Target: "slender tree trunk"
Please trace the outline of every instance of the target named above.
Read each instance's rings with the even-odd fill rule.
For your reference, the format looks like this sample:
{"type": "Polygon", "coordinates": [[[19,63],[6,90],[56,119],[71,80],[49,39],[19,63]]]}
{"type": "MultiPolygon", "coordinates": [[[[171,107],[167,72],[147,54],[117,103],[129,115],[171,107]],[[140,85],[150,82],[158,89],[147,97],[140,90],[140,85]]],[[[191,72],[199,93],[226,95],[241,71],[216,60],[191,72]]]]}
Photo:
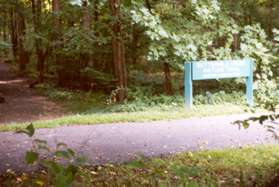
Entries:
{"type": "Polygon", "coordinates": [[[91,20],[89,12],[88,4],[88,0],[82,0],[83,16],[83,28],[86,29],[90,30],[91,24],[91,20]]]}
{"type": "Polygon", "coordinates": [[[183,2],[183,0],[175,0],[175,7],[178,9],[182,6],[183,2]]]}
{"type": "Polygon", "coordinates": [[[164,85],[166,94],[169,95],[173,95],[173,90],[171,80],[171,76],[170,67],[168,63],[164,63],[164,68],[165,80],[164,85]]]}
{"type": "Polygon", "coordinates": [[[29,54],[24,47],[23,40],[24,39],[26,26],[25,25],[25,20],[23,16],[24,15],[17,14],[17,20],[18,27],[17,25],[18,33],[18,49],[19,57],[18,61],[19,65],[19,69],[21,73],[24,72],[29,61],[29,54]]]}
{"type": "MultiPolygon", "coordinates": [[[[39,74],[38,77],[38,82],[43,82],[44,80],[45,65],[46,53],[42,48],[42,41],[40,38],[36,38],[35,43],[36,48],[37,64],[37,70],[39,74]]],[[[42,0],[31,0],[33,17],[33,21],[34,29],[35,33],[39,34],[41,29],[41,23],[42,5],[42,0]]]]}
{"type": "MultiPolygon", "coordinates": [[[[89,83],[89,81],[81,72],[81,70],[87,67],[89,66],[87,65],[93,65],[92,58],[90,54],[91,53],[85,52],[87,53],[81,53],[79,62],[80,60],[79,75],[79,84],[81,85],[82,89],[88,90],[90,87],[88,83],[89,83]]],[[[89,11],[89,7],[88,2],[89,4],[88,0],[82,0],[82,10],[83,14],[82,21],[82,26],[85,31],[86,32],[90,32],[91,26],[91,17],[89,11]]]]}
{"type": "Polygon", "coordinates": [[[134,24],[131,25],[132,29],[132,51],[133,51],[131,55],[132,57],[132,63],[135,64],[137,63],[138,56],[137,52],[139,40],[139,36],[137,28],[138,27],[134,24]]]}
{"type": "Polygon", "coordinates": [[[60,28],[60,15],[59,17],[60,9],[60,0],[52,0],[52,11],[54,15],[54,18],[53,23],[55,31],[57,31],[58,32],[60,28]]]}
{"type": "Polygon", "coordinates": [[[233,37],[232,50],[234,52],[238,50],[240,48],[239,43],[239,35],[237,33],[233,33],[233,37]]]}
{"type": "MultiPolygon", "coordinates": [[[[86,32],[90,32],[91,26],[91,17],[89,13],[88,0],[82,0],[83,16],[82,26],[83,28],[86,32]]],[[[87,65],[88,65],[88,64],[90,60],[90,55],[88,54],[82,54],[84,63],[82,64],[87,65]]]]}
{"type": "Polygon", "coordinates": [[[17,25],[16,23],[15,12],[14,8],[11,8],[10,11],[10,32],[12,47],[13,57],[15,61],[17,61],[18,53],[18,38],[16,26],[17,25]]]}
{"type": "Polygon", "coordinates": [[[267,32],[269,37],[272,38],[273,36],[273,31],[272,33],[273,25],[273,17],[272,19],[273,15],[273,6],[274,4],[272,0],[270,0],[268,3],[268,8],[267,6],[268,11],[268,15],[266,17],[268,26],[267,24],[267,32]]]}
{"type": "Polygon", "coordinates": [[[7,41],[7,37],[8,39],[7,34],[7,17],[8,19],[7,13],[5,10],[3,13],[3,41],[7,41]]]}
{"type": "Polygon", "coordinates": [[[125,54],[124,43],[122,37],[122,31],[120,17],[120,8],[121,4],[120,0],[109,0],[109,4],[112,16],[114,17],[114,20],[112,24],[112,29],[113,33],[112,40],[112,48],[113,60],[115,75],[117,80],[117,84],[116,85],[118,89],[118,93],[117,98],[119,102],[123,102],[127,95],[127,74],[126,69],[125,54]]]}
{"type": "MultiPolygon", "coordinates": [[[[60,0],[52,0],[52,12],[54,16],[53,21],[53,35],[52,40],[55,41],[59,41],[61,36],[61,31],[60,33],[61,27],[60,12],[61,7],[60,0]]],[[[59,43],[51,50],[53,50],[55,58],[55,62],[57,66],[58,84],[59,86],[63,86],[64,84],[64,78],[63,67],[63,63],[61,55],[60,55],[55,52],[55,48],[60,48],[62,47],[60,43],[59,43]]]]}

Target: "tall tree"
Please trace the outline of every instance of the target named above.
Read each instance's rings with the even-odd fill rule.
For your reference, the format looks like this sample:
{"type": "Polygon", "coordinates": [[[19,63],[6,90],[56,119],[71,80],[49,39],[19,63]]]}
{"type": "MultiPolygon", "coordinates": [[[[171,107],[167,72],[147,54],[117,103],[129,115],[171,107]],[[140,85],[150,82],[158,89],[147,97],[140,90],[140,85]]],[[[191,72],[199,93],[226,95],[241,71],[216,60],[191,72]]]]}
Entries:
{"type": "Polygon", "coordinates": [[[109,0],[109,6],[111,11],[112,19],[112,27],[111,25],[112,33],[112,54],[113,58],[112,58],[114,66],[114,70],[117,83],[116,85],[118,89],[117,95],[118,101],[123,102],[127,95],[127,75],[126,68],[125,53],[124,44],[122,36],[121,14],[121,0],[109,0]]]}
{"type": "Polygon", "coordinates": [[[13,6],[11,6],[9,10],[10,16],[10,36],[12,47],[13,57],[15,61],[17,61],[18,51],[18,41],[17,28],[16,30],[17,23],[15,7],[13,6]]]}
{"type": "Polygon", "coordinates": [[[63,84],[63,75],[62,62],[62,58],[60,54],[56,53],[56,49],[62,47],[60,42],[59,42],[61,35],[61,27],[60,12],[61,7],[60,0],[52,0],[52,4],[53,22],[53,30],[52,39],[54,44],[53,47],[52,51],[53,51],[55,59],[55,63],[57,67],[58,83],[58,85],[62,86],[63,84]]]}
{"type": "Polygon", "coordinates": [[[22,13],[18,12],[17,15],[17,29],[18,35],[18,46],[19,60],[18,58],[19,68],[20,72],[24,72],[26,68],[26,66],[29,62],[29,53],[25,48],[23,42],[24,44],[24,39],[26,32],[26,25],[25,21],[24,16],[22,13]]]}
{"type": "Polygon", "coordinates": [[[88,0],[82,0],[83,17],[83,22],[82,20],[83,26],[85,29],[90,29],[91,25],[91,18],[89,13],[88,0]]]}
{"type": "Polygon", "coordinates": [[[38,36],[35,39],[35,43],[37,64],[38,78],[38,82],[43,82],[44,80],[45,66],[45,62],[47,55],[48,48],[46,46],[46,49],[44,51],[41,37],[39,37],[42,33],[42,15],[43,1],[41,0],[31,0],[33,17],[33,22],[35,34],[38,36]]]}

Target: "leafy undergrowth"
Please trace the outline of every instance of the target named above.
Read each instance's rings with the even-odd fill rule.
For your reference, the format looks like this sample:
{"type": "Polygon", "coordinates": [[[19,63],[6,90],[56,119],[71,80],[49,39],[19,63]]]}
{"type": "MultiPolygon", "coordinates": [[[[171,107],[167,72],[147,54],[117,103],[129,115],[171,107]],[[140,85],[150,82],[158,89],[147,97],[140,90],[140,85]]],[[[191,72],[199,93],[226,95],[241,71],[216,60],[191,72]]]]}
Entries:
{"type": "MultiPolygon", "coordinates": [[[[42,85],[37,89],[40,93],[55,101],[57,101],[64,105],[67,110],[71,113],[86,114],[98,113],[119,112],[125,112],[160,111],[176,111],[184,109],[184,96],[178,93],[172,96],[168,96],[161,94],[157,94],[151,92],[149,87],[141,87],[128,90],[128,97],[124,103],[119,104],[115,103],[115,99],[112,91],[111,95],[98,92],[92,92],[72,91],[59,88],[55,88],[49,85],[42,85]]],[[[208,91],[201,94],[196,94],[194,98],[194,106],[201,107],[209,105],[221,105],[225,104],[245,106],[245,94],[242,92],[238,92],[234,91],[229,93],[222,91],[212,93],[208,91]]]]}
{"type": "MultiPolygon", "coordinates": [[[[107,164],[109,165],[90,167],[80,167],[74,180],[73,186],[276,186],[276,180],[278,176],[279,162],[279,146],[261,146],[259,147],[251,147],[239,149],[232,149],[212,151],[206,151],[195,153],[190,152],[164,158],[156,158],[148,159],[142,158],[125,164],[117,165],[107,164]]],[[[52,186],[52,176],[44,171],[31,174],[27,174],[17,175],[10,171],[6,174],[1,176],[0,179],[2,186],[52,186]]]]}
{"type": "MultiPolygon", "coordinates": [[[[129,91],[129,98],[124,103],[120,104],[115,103],[113,97],[105,95],[104,93],[99,93],[76,91],[71,91],[59,88],[55,88],[47,84],[38,86],[38,92],[59,103],[68,111],[66,115],[60,118],[32,122],[36,128],[50,128],[65,125],[101,124],[123,122],[143,122],[163,120],[171,120],[195,117],[201,117],[219,115],[239,114],[244,112],[246,110],[244,93],[240,92],[225,93],[224,91],[213,93],[208,92],[201,94],[195,96],[194,105],[193,109],[185,109],[183,96],[178,94],[173,96],[151,94],[148,88],[136,88],[129,91]]],[[[8,131],[27,126],[30,122],[25,123],[18,123],[0,124],[0,131],[8,131]]]]}

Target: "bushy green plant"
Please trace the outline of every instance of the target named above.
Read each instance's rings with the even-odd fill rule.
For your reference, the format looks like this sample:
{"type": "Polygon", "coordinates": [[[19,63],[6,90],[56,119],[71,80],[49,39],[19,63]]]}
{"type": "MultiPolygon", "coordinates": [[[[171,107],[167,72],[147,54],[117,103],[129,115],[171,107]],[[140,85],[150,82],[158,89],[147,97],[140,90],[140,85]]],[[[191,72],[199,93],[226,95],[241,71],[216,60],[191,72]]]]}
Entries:
{"type": "MultiPolygon", "coordinates": [[[[141,88],[137,88],[137,89],[129,91],[129,97],[124,104],[114,104],[105,110],[112,112],[126,112],[147,111],[151,110],[166,111],[178,111],[184,108],[184,95],[165,96],[167,95],[154,95],[150,91],[141,88]]],[[[225,91],[213,92],[215,93],[206,92],[203,94],[199,94],[194,96],[194,105],[204,105],[211,104],[209,105],[220,104],[231,103],[243,105],[245,104],[245,94],[242,92],[237,92],[235,91],[231,93],[226,93],[225,91]]]]}
{"type": "Polygon", "coordinates": [[[8,55],[4,53],[7,53],[7,49],[8,51],[11,47],[11,44],[5,41],[0,40],[0,54],[3,55],[8,55]]]}
{"type": "Polygon", "coordinates": [[[10,48],[11,47],[10,43],[9,43],[5,41],[0,40],[0,50],[3,51],[1,50],[6,50],[10,48]]]}
{"type": "Polygon", "coordinates": [[[238,92],[234,91],[231,93],[226,93],[225,91],[221,91],[214,93],[208,91],[204,94],[198,95],[194,97],[194,104],[216,104],[229,103],[240,104],[244,104],[245,102],[245,94],[242,92],[238,92]]]}
{"type": "MultiPolygon", "coordinates": [[[[48,186],[63,187],[75,185],[89,186],[90,181],[87,177],[87,173],[82,170],[81,167],[85,163],[85,159],[76,155],[75,151],[69,148],[66,144],[62,143],[58,143],[55,149],[53,149],[48,145],[47,141],[39,139],[33,139],[33,144],[32,149],[27,151],[25,156],[25,160],[28,165],[37,165],[41,169],[46,170],[46,175],[38,175],[36,180],[26,180],[27,185],[31,185],[31,186],[40,184],[40,186],[48,186]]],[[[32,124],[31,124],[24,129],[16,132],[21,133],[28,135],[31,139],[35,133],[35,130],[32,124]]]]}

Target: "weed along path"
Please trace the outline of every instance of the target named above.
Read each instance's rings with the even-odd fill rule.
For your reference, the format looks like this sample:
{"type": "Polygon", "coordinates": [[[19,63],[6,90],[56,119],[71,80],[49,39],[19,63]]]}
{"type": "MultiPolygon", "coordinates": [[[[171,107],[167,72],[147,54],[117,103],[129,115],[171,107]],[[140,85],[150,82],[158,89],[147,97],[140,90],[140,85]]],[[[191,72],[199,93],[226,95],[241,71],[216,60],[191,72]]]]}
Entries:
{"type": "MultiPolygon", "coordinates": [[[[239,127],[230,123],[237,120],[246,119],[249,115],[232,115],[225,116],[185,119],[184,120],[138,123],[124,123],[89,126],[67,126],[50,129],[37,129],[34,138],[44,139],[54,148],[57,143],[64,142],[78,154],[86,156],[91,164],[118,163],[128,161],[135,158],[140,155],[148,157],[166,155],[187,151],[193,151],[203,149],[209,149],[228,148],[259,144],[277,144],[270,133],[259,124],[252,124],[250,128],[246,129],[239,129],[239,127]]],[[[19,171],[25,170],[28,168],[24,163],[24,152],[32,146],[30,138],[23,134],[15,134],[12,132],[2,132],[0,135],[0,171],[3,172],[9,168],[19,171]]],[[[270,122],[265,123],[269,125],[274,124],[270,122]]]]}
{"type": "Polygon", "coordinates": [[[63,109],[55,103],[50,101],[44,97],[37,94],[34,90],[30,89],[27,83],[26,79],[19,77],[14,73],[12,72],[7,64],[1,62],[0,58],[0,96],[5,98],[5,102],[0,104],[0,124],[3,123],[21,122],[37,120],[46,119],[50,119],[58,117],[63,114],[63,109]]]}

